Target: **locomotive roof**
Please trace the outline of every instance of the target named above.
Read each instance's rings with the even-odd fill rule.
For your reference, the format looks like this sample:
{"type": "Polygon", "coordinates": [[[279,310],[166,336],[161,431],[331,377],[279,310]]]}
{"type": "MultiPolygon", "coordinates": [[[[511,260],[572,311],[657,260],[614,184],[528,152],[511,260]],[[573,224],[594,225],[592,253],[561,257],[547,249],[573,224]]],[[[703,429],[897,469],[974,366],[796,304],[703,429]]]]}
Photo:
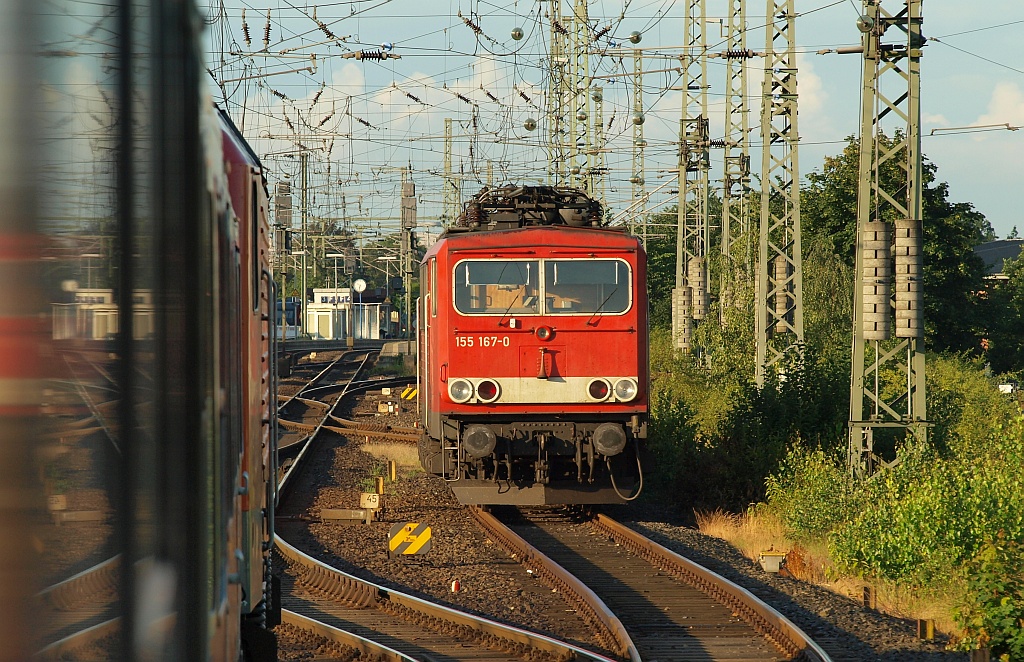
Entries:
{"type": "Polygon", "coordinates": [[[430,247],[424,259],[441,252],[455,253],[477,251],[499,254],[510,249],[514,251],[528,248],[593,250],[642,251],[639,241],[621,228],[578,228],[563,226],[529,226],[521,228],[474,233],[445,233],[430,247]]]}
{"type": "Polygon", "coordinates": [[[602,206],[583,191],[569,187],[507,185],[495,188],[486,187],[464,204],[464,211],[446,231],[450,234],[502,230],[531,226],[600,227],[604,225],[602,206]]]}

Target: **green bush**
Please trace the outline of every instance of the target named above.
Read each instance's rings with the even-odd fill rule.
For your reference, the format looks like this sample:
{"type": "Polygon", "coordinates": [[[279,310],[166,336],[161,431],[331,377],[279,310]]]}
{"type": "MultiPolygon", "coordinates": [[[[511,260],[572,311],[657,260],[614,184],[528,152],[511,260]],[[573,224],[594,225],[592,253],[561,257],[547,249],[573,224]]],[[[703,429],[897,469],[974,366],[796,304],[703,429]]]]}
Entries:
{"type": "Polygon", "coordinates": [[[955,619],[964,632],[955,646],[960,650],[972,650],[988,646],[995,660],[1024,660],[1024,573],[1024,545],[1008,540],[1001,530],[994,539],[985,544],[966,569],[967,589],[964,601],[955,612],[955,619]]]}
{"type": "Polygon", "coordinates": [[[804,539],[824,536],[839,525],[852,519],[855,513],[851,484],[845,466],[845,459],[834,453],[830,455],[821,449],[811,450],[797,444],[788,452],[777,473],[768,477],[766,482],[767,502],[770,510],[776,513],[795,537],[804,539]]]}
{"type": "Polygon", "coordinates": [[[842,424],[847,413],[838,392],[846,390],[847,376],[838,377],[808,351],[804,368],[789,367],[785,379],[772,379],[760,390],[753,383],[752,371],[723,370],[713,361],[708,365],[709,353],[699,357],[674,351],[668,331],[652,332],[651,353],[652,379],[652,420],[648,445],[655,457],[657,472],[652,476],[653,484],[671,490],[671,494],[660,494],[682,504],[739,510],[764,497],[765,477],[776,470],[792,443],[803,443],[812,447],[833,446],[842,438],[842,424]]]}
{"type": "Polygon", "coordinates": [[[852,521],[833,532],[830,539],[830,548],[838,565],[855,572],[923,585],[928,585],[949,575],[951,568],[958,568],[975,556],[985,540],[992,539],[1001,529],[1009,541],[1024,542],[1024,421],[1017,419],[1005,427],[997,427],[975,444],[955,444],[951,452],[943,454],[924,444],[911,444],[900,451],[901,464],[879,474],[859,487],[864,507],[852,521]]]}

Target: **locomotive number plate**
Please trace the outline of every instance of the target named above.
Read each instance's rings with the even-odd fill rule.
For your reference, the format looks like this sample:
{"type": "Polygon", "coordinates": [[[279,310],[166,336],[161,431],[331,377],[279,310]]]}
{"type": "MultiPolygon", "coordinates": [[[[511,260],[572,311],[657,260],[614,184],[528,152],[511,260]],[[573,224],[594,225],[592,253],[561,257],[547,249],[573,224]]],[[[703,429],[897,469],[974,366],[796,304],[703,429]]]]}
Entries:
{"type": "Polygon", "coordinates": [[[456,347],[481,347],[485,348],[506,347],[510,347],[510,340],[508,336],[496,336],[498,335],[489,336],[485,335],[473,336],[456,336],[455,341],[456,347]]]}

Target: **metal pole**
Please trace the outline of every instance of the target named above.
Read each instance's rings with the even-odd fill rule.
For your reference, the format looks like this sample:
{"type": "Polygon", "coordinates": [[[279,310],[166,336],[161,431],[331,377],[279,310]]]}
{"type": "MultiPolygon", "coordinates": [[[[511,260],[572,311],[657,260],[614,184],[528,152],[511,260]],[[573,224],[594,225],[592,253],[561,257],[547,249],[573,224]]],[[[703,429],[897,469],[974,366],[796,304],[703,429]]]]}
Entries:
{"type": "Polygon", "coordinates": [[[920,145],[920,62],[923,48],[921,0],[903,0],[903,6],[896,14],[884,10],[882,0],[865,0],[857,26],[862,34],[863,70],[851,376],[848,467],[853,476],[869,476],[879,468],[893,467],[899,459],[891,448],[885,456],[875,448],[875,431],[887,427],[924,441],[927,437],[925,358],[923,345],[922,238],[922,167],[920,145]],[[887,398],[877,388],[880,370],[889,365],[906,373],[905,388],[887,398]],[[891,170],[906,172],[906,178],[889,184],[878,174],[891,170]],[[893,123],[893,134],[887,138],[880,123],[888,116],[893,123]],[[891,293],[893,251],[895,255],[895,298],[891,293]],[[890,313],[895,310],[895,326],[890,313]]]}
{"type": "Polygon", "coordinates": [[[306,261],[307,243],[306,239],[308,208],[308,153],[304,151],[300,154],[301,178],[301,230],[300,235],[301,257],[301,290],[299,298],[301,313],[301,319],[297,320],[298,326],[297,337],[300,329],[303,334],[306,328],[305,320],[307,316],[306,275],[306,261]]]}
{"type": "Polygon", "coordinates": [[[767,0],[767,14],[770,18],[767,27],[762,99],[761,131],[762,135],[761,207],[755,317],[756,346],[755,377],[758,386],[763,386],[770,369],[784,375],[787,362],[799,362],[803,360],[802,275],[798,149],[798,111],[794,0],[767,0]]]}

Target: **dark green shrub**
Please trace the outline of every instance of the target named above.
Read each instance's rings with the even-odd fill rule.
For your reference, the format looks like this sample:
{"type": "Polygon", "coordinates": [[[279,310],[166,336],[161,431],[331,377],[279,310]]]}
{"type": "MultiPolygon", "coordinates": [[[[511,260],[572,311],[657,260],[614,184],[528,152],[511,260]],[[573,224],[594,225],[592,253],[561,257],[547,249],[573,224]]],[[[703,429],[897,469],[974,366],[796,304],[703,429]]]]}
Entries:
{"type": "Polygon", "coordinates": [[[797,445],[790,449],[777,472],[767,478],[767,501],[772,512],[776,513],[794,536],[798,538],[808,538],[824,536],[839,525],[854,518],[856,508],[844,458],[835,453],[829,454],[822,450],[813,450],[797,445]]]}
{"type": "Polygon", "coordinates": [[[966,569],[968,589],[963,603],[956,612],[955,619],[964,631],[956,646],[960,651],[989,647],[994,660],[1024,660],[1024,545],[1007,539],[1001,530],[994,539],[985,544],[966,569]]]}

